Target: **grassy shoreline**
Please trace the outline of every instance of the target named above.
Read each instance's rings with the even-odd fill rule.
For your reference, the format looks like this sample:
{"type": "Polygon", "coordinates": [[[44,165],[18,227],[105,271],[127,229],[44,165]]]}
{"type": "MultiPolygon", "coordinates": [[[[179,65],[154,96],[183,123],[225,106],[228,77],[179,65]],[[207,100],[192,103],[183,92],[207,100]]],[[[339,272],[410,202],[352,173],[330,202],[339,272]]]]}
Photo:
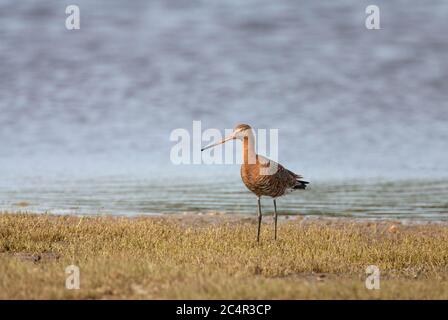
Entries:
{"type": "Polygon", "coordinates": [[[254,216],[199,216],[195,215],[143,217],[85,217],[2,213],[0,217],[0,299],[252,299],[448,299],[448,224],[405,225],[394,222],[378,221],[374,222],[350,220],[310,220],[298,218],[283,220],[279,224],[279,240],[273,241],[271,218],[266,218],[262,228],[262,242],[258,245],[255,240],[256,225],[254,216]],[[366,268],[369,264],[378,266],[381,272],[381,290],[369,290],[365,288],[366,268]],[[66,277],[65,268],[73,264],[80,267],[80,290],[69,290],[65,288],[66,277]]]}

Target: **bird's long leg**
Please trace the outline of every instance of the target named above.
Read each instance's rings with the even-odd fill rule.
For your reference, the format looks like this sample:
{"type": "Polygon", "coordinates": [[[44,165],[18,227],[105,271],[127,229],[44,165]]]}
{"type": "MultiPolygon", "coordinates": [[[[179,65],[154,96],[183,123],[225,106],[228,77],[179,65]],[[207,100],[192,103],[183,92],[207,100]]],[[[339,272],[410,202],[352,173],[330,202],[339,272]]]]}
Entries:
{"type": "Polygon", "coordinates": [[[277,238],[277,216],[278,218],[276,204],[276,199],[273,200],[274,206],[274,240],[278,239],[277,238]]]}
{"type": "Polygon", "coordinates": [[[260,233],[262,217],[261,206],[260,198],[258,198],[258,225],[257,240],[258,244],[260,240],[260,233]]]}

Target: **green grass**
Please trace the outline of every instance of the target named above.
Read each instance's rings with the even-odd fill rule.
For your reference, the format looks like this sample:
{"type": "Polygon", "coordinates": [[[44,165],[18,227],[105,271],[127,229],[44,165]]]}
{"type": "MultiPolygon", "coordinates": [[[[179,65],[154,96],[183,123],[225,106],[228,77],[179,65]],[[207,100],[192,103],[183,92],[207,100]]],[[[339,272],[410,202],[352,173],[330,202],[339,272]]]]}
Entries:
{"type": "Polygon", "coordinates": [[[203,216],[140,217],[136,218],[114,217],[80,217],[5,213],[0,215],[0,299],[67,299],[134,299],[330,299],[448,299],[448,225],[436,224],[406,226],[395,223],[396,229],[389,229],[393,222],[368,222],[288,219],[279,223],[279,240],[274,241],[271,220],[262,225],[262,243],[256,244],[256,217],[203,216]],[[65,268],[72,263],[80,267],[81,287],[78,291],[65,289],[65,268]],[[368,290],[365,286],[365,268],[370,265],[377,265],[381,271],[381,290],[368,290]]]}

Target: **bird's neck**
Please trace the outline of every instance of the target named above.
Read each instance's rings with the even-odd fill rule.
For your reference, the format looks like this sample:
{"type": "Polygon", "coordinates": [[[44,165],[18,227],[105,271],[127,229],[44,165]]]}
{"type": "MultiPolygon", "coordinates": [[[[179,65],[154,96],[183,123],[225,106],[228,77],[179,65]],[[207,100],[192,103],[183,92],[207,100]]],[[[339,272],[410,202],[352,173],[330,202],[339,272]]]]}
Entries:
{"type": "Polygon", "coordinates": [[[256,164],[255,140],[255,139],[253,134],[249,134],[249,135],[244,137],[243,140],[243,164],[256,164]]]}

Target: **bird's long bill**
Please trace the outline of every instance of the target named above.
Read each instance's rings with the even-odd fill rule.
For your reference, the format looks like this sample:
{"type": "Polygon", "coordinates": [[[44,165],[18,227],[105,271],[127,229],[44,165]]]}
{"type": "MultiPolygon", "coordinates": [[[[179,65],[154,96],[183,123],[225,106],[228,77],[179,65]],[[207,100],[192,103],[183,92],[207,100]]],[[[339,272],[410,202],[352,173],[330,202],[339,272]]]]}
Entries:
{"type": "Polygon", "coordinates": [[[216,143],[208,145],[208,146],[202,148],[201,151],[203,151],[210,148],[217,146],[226,142],[230,140],[235,139],[235,136],[232,134],[231,134],[220,141],[216,143]]]}

